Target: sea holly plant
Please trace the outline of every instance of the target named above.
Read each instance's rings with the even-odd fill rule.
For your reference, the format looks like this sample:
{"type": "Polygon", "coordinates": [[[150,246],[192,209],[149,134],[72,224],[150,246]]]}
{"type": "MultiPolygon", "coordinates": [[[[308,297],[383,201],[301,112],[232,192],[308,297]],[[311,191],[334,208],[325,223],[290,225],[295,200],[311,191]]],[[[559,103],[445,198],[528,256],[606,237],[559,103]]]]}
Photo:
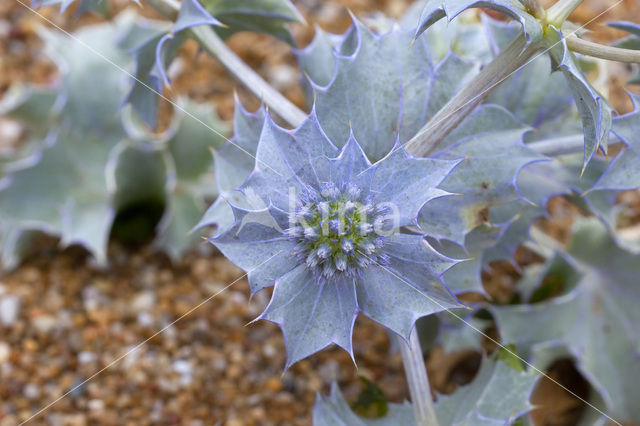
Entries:
{"type": "Polygon", "coordinates": [[[539,271],[536,290],[541,288],[544,277],[555,276],[558,296],[552,299],[526,305],[492,307],[501,333],[505,341],[522,347],[529,353],[546,362],[553,361],[553,357],[543,357],[543,353],[562,348],[576,358],[578,367],[603,399],[608,413],[616,419],[639,419],[640,415],[636,402],[640,396],[637,384],[639,379],[637,366],[640,337],[636,325],[639,319],[635,305],[640,296],[640,288],[637,283],[638,256],[618,246],[601,222],[591,219],[578,222],[567,251],[558,253],[548,261],[548,266],[539,271]],[[534,328],[523,326],[534,318],[539,326],[534,328]],[[609,365],[617,365],[613,370],[609,365]]]}
{"type": "MultiPolygon", "coordinates": [[[[550,63],[565,74],[565,82],[552,75],[542,86],[561,88],[553,92],[553,100],[545,99],[535,90],[528,92],[519,106],[510,106],[510,94],[522,93],[516,90],[497,92],[490,101],[506,106],[509,111],[493,105],[469,108],[441,137],[426,153],[431,158],[464,160],[448,174],[439,187],[456,195],[438,197],[425,203],[420,212],[418,225],[399,232],[421,233],[435,246],[447,241],[477,252],[484,261],[449,277],[447,273],[466,262],[455,264],[443,274],[446,283],[464,283],[457,291],[481,291],[479,273],[486,261],[510,257],[514,249],[526,239],[526,231],[535,217],[543,215],[547,200],[557,194],[586,194],[604,172],[607,161],[595,156],[595,147],[604,148],[612,125],[608,103],[594,90],[561,40],[555,39],[553,48],[562,47],[563,54],[531,61],[543,67],[550,63]],[[582,129],[580,156],[571,132],[582,129]],[[541,175],[550,180],[548,186],[535,187],[541,175]],[[563,151],[562,138],[569,138],[572,146],[568,151],[563,151]],[[569,108],[571,101],[576,101],[578,115],[569,108]],[[438,227],[437,215],[442,215],[442,228],[438,227]],[[458,213],[461,221],[450,221],[458,213]],[[551,114],[549,108],[560,108],[551,114]],[[562,158],[548,157],[548,153],[562,158]]],[[[398,30],[377,37],[357,21],[353,27],[342,39],[332,38],[314,42],[313,50],[301,50],[302,66],[308,66],[314,103],[313,115],[330,141],[344,149],[355,139],[369,158],[381,164],[401,146],[379,136],[384,122],[394,123],[390,131],[392,138],[416,152],[411,143],[422,144],[411,135],[420,133],[411,120],[413,111],[423,111],[422,123],[436,121],[457,97],[472,89],[483,100],[485,87],[474,87],[474,77],[483,78],[471,64],[452,57],[432,66],[427,54],[422,60],[426,67],[416,68],[423,48],[430,48],[420,37],[414,43],[417,53],[398,58],[398,51],[386,46],[404,39],[398,30]],[[333,66],[322,71],[313,68],[315,63],[322,63],[322,55],[334,56],[333,66]],[[386,69],[386,62],[373,67],[373,62],[392,55],[397,69],[386,69]],[[428,106],[444,91],[444,102],[432,109],[428,106]],[[364,82],[361,88],[352,89],[341,81],[364,82]],[[421,91],[421,83],[417,76],[428,82],[430,90],[421,91]],[[417,99],[404,95],[415,92],[425,94],[417,99]],[[313,71],[321,83],[313,82],[313,71]],[[329,49],[321,48],[320,43],[328,43],[329,49]],[[332,67],[332,78],[326,78],[332,67]]],[[[321,286],[326,286],[325,269],[333,276],[341,272],[352,273],[339,232],[326,234],[334,240],[327,248],[324,240],[300,257],[300,240],[307,245],[318,237],[314,230],[305,236],[306,227],[294,222],[286,223],[306,202],[292,202],[294,208],[283,214],[277,206],[284,203],[288,193],[275,189],[270,196],[258,195],[263,209],[251,210],[237,209],[235,225],[213,241],[232,259],[245,251],[232,253],[230,247],[247,243],[242,229],[269,242],[259,264],[254,255],[242,266],[248,270],[254,291],[263,286],[264,268],[271,272],[267,283],[276,285],[271,303],[261,317],[279,323],[285,332],[288,354],[298,350],[306,335],[309,351],[314,351],[331,341],[344,341],[344,335],[336,334],[335,323],[315,331],[312,322],[296,323],[299,318],[308,319],[309,308],[327,309],[319,286],[313,287],[315,300],[302,302],[308,287],[285,294],[277,290],[290,280],[275,278],[285,269],[279,248],[290,246],[290,261],[314,271],[321,286]],[[256,232],[247,228],[252,222],[263,231],[256,232]],[[290,314],[301,307],[305,315],[290,314]],[[318,269],[317,256],[326,263],[318,269]],[[289,233],[301,236],[290,240],[289,233]],[[302,335],[290,329],[304,330],[302,335]],[[251,279],[255,269],[257,279],[251,279]],[[315,339],[322,335],[321,344],[315,339]]],[[[270,164],[260,151],[264,138],[274,138],[266,123],[258,141],[256,168],[273,179],[250,177],[239,190],[249,200],[261,192],[258,188],[269,191],[279,182],[299,185],[314,168],[297,166],[299,158],[313,162],[314,156],[298,149],[300,128],[282,136],[292,140],[271,160],[280,165],[289,148],[295,150],[286,166],[299,172],[296,177],[279,177],[258,163],[270,164]]],[[[345,406],[334,393],[333,407],[319,403],[322,411],[328,409],[332,412],[318,421],[363,424],[353,414],[339,413],[345,406]]],[[[435,410],[413,406],[418,424],[433,424],[435,410]]],[[[514,67],[515,76],[505,76],[505,87],[539,74],[514,67]]],[[[417,405],[429,405],[418,399],[419,392],[412,392],[417,405]]],[[[526,34],[523,49],[536,36],[526,34]]],[[[335,311],[334,316],[344,318],[343,311],[335,311]]],[[[415,370],[408,368],[409,375],[420,376],[415,370]]],[[[334,196],[343,199],[339,189],[334,196]]],[[[493,40],[499,46],[494,29],[493,40]]],[[[410,354],[404,360],[411,365],[410,354]]],[[[464,249],[457,259],[464,259],[464,249]]],[[[338,212],[327,208],[327,214],[338,212]]],[[[621,155],[630,155],[628,148],[621,155]]],[[[446,246],[437,246],[446,253],[446,246]]]]}
{"type": "MultiPolygon", "coordinates": [[[[3,165],[3,184],[0,192],[3,265],[8,268],[18,264],[36,233],[43,232],[60,238],[61,246],[79,244],[87,248],[99,264],[106,265],[107,243],[116,214],[133,207],[159,205],[162,218],[156,233],[156,245],[176,259],[198,239],[198,235],[189,235],[188,231],[203,213],[206,194],[215,195],[200,181],[211,172],[209,148],[223,144],[226,127],[218,118],[211,106],[199,105],[185,99],[181,101],[167,131],[157,135],[145,130],[127,110],[120,109],[127,77],[113,72],[114,66],[127,67],[131,59],[116,43],[137,18],[126,12],[113,23],[98,25],[78,31],[74,36],[82,43],[98,51],[112,62],[80,50],[63,35],[45,29],[42,33],[48,53],[60,66],[59,82],[46,87],[15,87],[2,104],[5,117],[15,120],[23,126],[27,138],[19,153],[3,165]],[[203,123],[218,131],[213,134],[203,123]]],[[[137,230],[127,230],[128,237],[137,230]]]]}
{"type": "Polygon", "coordinates": [[[261,317],[279,324],[283,330],[287,344],[287,367],[331,343],[336,343],[352,354],[351,337],[354,319],[360,311],[408,340],[416,318],[435,312],[462,306],[443,285],[439,275],[455,262],[439,254],[429,247],[422,235],[401,233],[399,228],[417,225],[417,213],[424,203],[448,194],[436,187],[459,161],[414,158],[401,149],[395,150],[374,164],[370,162],[353,135],[340,151],[328,140],[313,113],[293,134],[276,126],[270,118],[266,118],[257,149],[256,169],[241,188],[242,192],[256,196],[265,203],[265,209],[249,210],[234,207],[235,225],[212,241],[230,260],[248,272],[252,293],[275,284],[272,300],[261,317]],[[417,185],[423,190],[413,191],[417,185]]]}
{"type": "Polygon", "coordinates": [[[444,0],[431,0],[425,5],[416,34],[419,34],[435,22],[445,17],[450,20],[466,9],[476,7],[486,7],[512,17],[521,23],[521,33],[483,70],[474,83],[462,91],[441,110],[438,116],[415,136],[414,140],[422,152],[429,153],[436,144],[451,131],[470,110],[483,100],[493,88],[537,55],[548,54],[555,69],[563,73],[572,92],[582,121],[584,137],[584,167],[599,149],[606,153],[611,121],[612,108],[605,99],[591,84],[582,73],[576,60],[575,53],[626,62],[638,62],[639,56],[633,50],[607,47],[580,39],[579,32],[566,22],[570,14],[580,4],[582,0],[560,0],[547,10],[543,9],[538,0],[508,1],[499,0],[487,2],[444,0]]]}
{"type": "MultiPolygon", "coordinates": [[[[637,422],[635,376],[624,372],[638,370],[638,336],[634,328],[638,284],[633,279],[638,250],[638,234],[620,227],[631,220],[622,216],[618,195],[640,188],[638,95],[630,94],[636,110],[618,115],[587,74],[589,58],[639,62],[633,23],[613,23],[632,35],[613,47],[591,43],[567,19],[580,0],[560,0],[545,11],[537,0],[429,0],[415,6],[400,25],[379,19],[376,31],[353,15],[353,25],[343,34],[318,33],[309,47],[294,50],[307,88],[309,112],[300,110],[266,83],[223,44],[226,37],[240,30],[260,31],[294,44],[284,24],[303,20],[287,0],[261,2],[152,0],[141,3],[165,15],[167,21],[132,20],[117,45],[100,46],[115,63],[126,63],[126,50],[135,60],[124,113],[114,89],[92,108],[72,87],[88,87],[83,60],[72,55],[64,92],[31,90],[47,107],[43,114],[24,96],[2,104],[3,111],[30,124],[36,142],[23,145],[14,163],[2,164],[6,185],[1,191],[5,234],[5,252],[15,259],[38,228],[61,235],[64,242],[82,241],[101,256],[113,210],[146,197],[164,197],[167,212],[156,241],[178,257],[188,230],[214,226],[211,243],[247,273],[251,294],[273,287],[269,304],[258,318],[277,323],[283,331],[287,355],[285,369],[331,344],[339,345],[358,363],[352,339],[356,317],[362,313],[387,328],[403,358],[411,402],[391,405],[383,417],[368,420],[353,413],[335,384],[329,397],[319,394],[313,416],[317,424],[497,425],[529,422],[530,394],[543,370],[560,357],[570,357],[591,386],[591,395],[583,400],[588,409],[583,422],[637,422]],[[210,133],[216,127],[210,110],[186,103],[177,107],[184,115],[158,135],[156,100],[170,80],[169,66],[188,37],[217,59],[265,104],[252,113],[236,102],[232,137],[224,145],[210,133]],[[482,353],[482,363],[474,379],[451,395],[432,397],[417,322],[427,316],[437,343],[448,351],[473,350],[482,353]],[[567,248],[544,232],[537,219],[548,216],[547,203],[560,197],[592,218],[580,221],[567,248]],[[510,261],[524,276],[507,306],[483,285],[482,276],[498,260],[510,261]],[[509,23],[458,15],[472,7],[490,8],[511,18],[509,23]],[[518,248],[533,251],[544,264],[523,267],[513,255],[518,248]],[[210,166],[203,149],[213,149],[215,181],[200,185],[210,166]],[[203,193],[219,195],[203,216],[199,215],[203,193]],[[55,218],[28,217],[34,206],[55,218]],[[44,180],[48,184],[44,196],[24,197],[36,193],[44,180]],[[182,123],[184,116],[198,118],[196,128],[182,123]],[[490,354],[482,346],[487,340],[499,349],[490,354]],[[561,285],[549,286],[547,276],[560,277],[561,285]],[[287,125],[278,125],[271,114],[278,115],[287,125]],[[86,182],[75,184],[76,176],[87,176],[86,182]],[[484,334],[494,325],[498,335],[484,334]],[[442,19],[456,20],[447,28],[442,19]]],[[[118,79],[92,62],[105,82],[118,79]]]]}

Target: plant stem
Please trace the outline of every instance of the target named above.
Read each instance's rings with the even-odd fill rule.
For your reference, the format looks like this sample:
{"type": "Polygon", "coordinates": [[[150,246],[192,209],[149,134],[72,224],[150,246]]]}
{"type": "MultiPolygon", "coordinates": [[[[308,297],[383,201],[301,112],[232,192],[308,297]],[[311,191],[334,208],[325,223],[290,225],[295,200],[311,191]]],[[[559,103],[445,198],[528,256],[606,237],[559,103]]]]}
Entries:
{"type": "MultiPolygon", "coordinates": [[[[575,135],[546,139],[527,144],[527,147],[531,148],[542,154],[552,157],[555,157],[569,154],[582,153],[584,150],[584,135],[580,134],[575,135]]],[[[608,145],[610,147],[617,144],[622,143],[615,135],[611,134],[608,145]]]]}
{"type": "Polygon", "coordinates": [[[545,20],[546,12],[539,1],[540,0],[524,0],[525,6],[528,12],[538,19],[545,20]]]}
{"type": "MultiPolygon", "coordinates": [[[[190,30],[201,46],[210,54],[221,62],[223,66],[243,84],[257,97],[293,127],[299,126],[305,119],[307,114],[291,102],[271,86],[229,48],[213,29],[207,26],[198,26],[190,30]]],[[[174,20],[180,8],[180,4],[173,0],[146,0],[152,7],[168,18],[174,20]]]]}
{"type": "Polygon", "coordinates": [[[546,10],[547,16],[547,21],[551,24],[560,29],[564,22],[569,16],[584,0],[560,0],[546,10]]]}
{"type": "Polygon", "coordinates": [[[581,39],[573,34],[566,37],[567,47],[576,52],[590,56],[613,61],[629,63],[640,63],[640,50],[635,50],[612,47],[613,46],[607,46],[581,39]]]}
{"type": "Polygon", "coordinates": [[[298,127],[306,119],[306,113],[301,110],[280,93],[271,86],[230,49],[226,45],[220,38],[211,28],[203,26],[192,28],[192,33],[195,35],[197,40],[205,50],[220,61],[226,69],[230,72],[262,101],[267,105],[293,127],[298,127]]]}
{"type": "Polygon", "coordinates": [[[410,392],[416,423],[419,426],[438,426],[438,421],[435,412],[426,368],[416,328],[411,331],[408,345],[405,340],[398,336],[397,337],[401,352],[406,376],[410,392]]]}
{"type": "Polygon", "coordinates": [[[484,100],[491,90],[528,62],[528,61],[543,46],[537,43],[527,45],[525,34],[520,34],[495,58],[487,65],[471,83],[455,95],[405,146],[410,153],[417,156],[429,156],[453,129],[480,103],[484,100]]]}

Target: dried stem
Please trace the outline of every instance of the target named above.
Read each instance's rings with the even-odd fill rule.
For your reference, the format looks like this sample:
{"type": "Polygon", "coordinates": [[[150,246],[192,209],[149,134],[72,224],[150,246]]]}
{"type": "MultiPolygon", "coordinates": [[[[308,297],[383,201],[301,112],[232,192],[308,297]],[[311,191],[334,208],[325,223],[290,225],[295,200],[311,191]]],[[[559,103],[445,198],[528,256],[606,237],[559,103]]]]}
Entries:
{"type": "Polygon", "coordinates": [[[415,156],[429,156],[437,147],[461,121],[469,115],[474,108],[484,100],[492,90],[522,66],[527,64],[529,60],[542,46],[538,44],[528,44],[524,34],[520,34],[493,60],[489,63],[471,83],[455,95],[404,147],[415,156]]]}
{"type": "Polygon", "coordinates": [[[409,388],[417,426],[438,426],[438,421],[435,412],[426,368],[416,328],[411,332],[408,344],[405,340],[398,336],[397,337],[401,352],[406,376],[409,388]]]}

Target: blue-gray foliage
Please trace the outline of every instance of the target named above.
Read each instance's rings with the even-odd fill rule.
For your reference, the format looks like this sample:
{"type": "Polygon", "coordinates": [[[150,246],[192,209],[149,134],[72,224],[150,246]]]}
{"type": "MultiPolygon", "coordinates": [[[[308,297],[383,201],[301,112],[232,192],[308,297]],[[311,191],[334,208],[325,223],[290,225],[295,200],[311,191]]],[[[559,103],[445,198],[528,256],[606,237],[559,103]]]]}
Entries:
{"type": "Polygon", "coordinates": [[[74,35],[83,43],[99,52],[111,62],[68,40],[66,36],[50,31],[44,32],[48,53],[60,64],[60,84],[44,88],[14,88],[11,102],[6,101],[2,113],[24,124],[27,131],[28,142],[19,156],[4,164],[0,194],[3,264],[7,267],[15,266],[21,259],[36,231],[59,237],[62,247],[77,243],[87,248],[100,265],[106,264],[106,249],[112,223],[118,211],[144,201],[162,202],[167,207],[158,228],[155,244],[176,259],[198,239],[198,235],[188,233],[204,212],[204,194],[215,195],[202,181],[211,171],[209,148],[222,145],[225,125],[220,122],[211,106],[195,104],[185,99],[179,101],[179,107],[168,130],[161,134],[150,133],[126,110],[121,109],[125,77],[114,65],[125,68],[131,63],[128,55],[117,46],[118,35],[126,32],[135,19],[131,14],[122,14],[114,23],[97,25],[79,31],[74,35]]]}
{"type": "MultiPolygon", "coordinates": [[[[511,424],[533,408],[528,399],[537,380],[537,374],[517,370],[502,361],[484,358],[475,379],[468,385],[461,387],[451,395],[439,395],[434,409],[440,425],[462,426],[466,425],[487,426],[511,424]]],[[[401,404],[389,403],[389,412],[381,418],[361,418],[352,411],[335,382],[329,396],[317,394],[313,415],[314,426],[375,426],[416,425],[412,405],[407,402],[401,404]]]]}
{"type": "Polygon", "coordinates": [[[407,339],[418,317],[461,305],[442,283],[441,274],[456,262],[435,252],[420,234],[400,233],[400,227],[417,226],[417,214],[424,203],[447,194],[436,187],[459,162],[455,160],[413,158],[400,147],[372,165],[353,134],[339,150],[325,134],[314,113],[297,129],[288,131],[279,127],[268,116],[264,122],[256,152],[255,168],[240,189],[253,209],[232,206],[235,217],[234,225],[211,241],[235,264],[247,271],[252,293],[275,284],[272,300],[260,317],[278,323],[283,330],[287,346],[288,366],[334,342],[352,354],[351,336],[355,318],[360,311],[407,339]]]}

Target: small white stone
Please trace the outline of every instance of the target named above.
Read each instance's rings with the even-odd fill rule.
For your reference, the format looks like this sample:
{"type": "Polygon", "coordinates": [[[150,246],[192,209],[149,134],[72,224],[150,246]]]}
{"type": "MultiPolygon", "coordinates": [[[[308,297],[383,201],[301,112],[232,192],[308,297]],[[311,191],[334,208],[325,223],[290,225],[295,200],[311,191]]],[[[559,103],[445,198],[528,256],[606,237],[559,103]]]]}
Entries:
{"type": "Polygon", "coordinates": [[[279,65],[273,67],[269,69],[268,79],[275,88],[279,90],[285,89],[291,87],[297,83],[298,79],[298,73],[295,68],[289,65],[279,65]]]}
{"type": "Polygon", "coordinates": [[[88,401],[87,406],[90,411],[100,411],[104,410],[105,404],[103,403],[105,402],[100,399],[92,399],[88,401]]]}
{"type": "Polygon", "coordinates": [[[277,353],[277,352],[274,346],[270,344],[265,344],[263,347],[263,353],[265,357],[270,358],[274,357],[277,353]]]}
{"type": "Polygon", "coordinates": [[[154,306],[156,302],[156,298],[155,294],[151,291],[142,291],[135,296],[132,302],[131,307],[134,312],[138,312],[145,311],[150,309],[154,306]]]}
{"type": "Polygon", "coordinates": [[[33,319],[33,324],[34,328],[40,332],[40,333],[47,334],[54,330],[57,324],[57,319],[51,315],[41,315],[33,319]]]}
{"type": "Polygon", "coordinates": [[[152,327],[154,324],[154,317],[148,312],[140,312],[137,317],[137,322],[140,326],[145,327],[152,327]]]}
{"type": "Polygon", "coordinates": [[[4,295],[0,300],[0,322],[5,326],[10,326],[14,323],[18,316],[20,307],[20,298],[15,295],[4,295]]]}
{"type": "Polygon", "coordinates": [[[87,351],[83,351],[78,354],[78,355],[77,359],[80,364],[85,364],[93,362],[97,359],[97,357],[95,353],[87,351]]]}
{"type": "Polygon", "coordinates": [[[184,360],[176,360],[173,364],[173,368],[176,373],[180,374],[180,382],[182,386],[189,386],[192,382],[192,366],[188,361],[184,360]]]}
{"type": "Polygon", "coordinates": [[[9,36],[11,29],[11,23],[6,19],[0,19],[0,38],[5,39],[9,36]]]}
{"type": "Polygon", "coordinates": [[[26,398],[31,400],[35,400],[39,397],[40,393],[38,386],[32,383],[28,383],[24,388],[23,393],[26,398]]]}
{"type": "Polygon", "coordinates": [[[11,348],[10,347],[7,343],[3,342],[0,341],[0,364],[5,362],[8,361],[11,352],[11,348]]]}

